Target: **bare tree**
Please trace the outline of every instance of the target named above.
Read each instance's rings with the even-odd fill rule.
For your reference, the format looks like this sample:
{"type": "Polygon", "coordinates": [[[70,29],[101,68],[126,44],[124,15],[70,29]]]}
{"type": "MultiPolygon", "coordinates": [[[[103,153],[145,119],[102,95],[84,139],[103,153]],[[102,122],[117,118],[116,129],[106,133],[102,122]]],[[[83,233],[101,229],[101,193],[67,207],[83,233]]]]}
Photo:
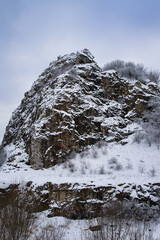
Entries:
{"type": "Polygon", "coordinates": [[[27,240],[29,237],[31,233],[35,223],[36,219],[33,213],[33,210],[32,203],[31,199],[26,192],[18,189],[13,189],[2,201],[1,199],[0,208],[0,240],[27,240]]]}

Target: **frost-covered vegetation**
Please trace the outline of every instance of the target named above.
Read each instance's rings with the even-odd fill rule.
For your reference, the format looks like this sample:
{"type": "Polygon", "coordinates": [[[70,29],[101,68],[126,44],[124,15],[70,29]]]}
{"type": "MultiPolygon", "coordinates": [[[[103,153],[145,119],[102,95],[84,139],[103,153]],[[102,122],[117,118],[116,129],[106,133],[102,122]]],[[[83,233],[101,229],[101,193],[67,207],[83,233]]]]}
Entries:
{"type": "MultiPolygon", "coordinates": [[[[96,218],[71,220],[66,218],[55,217],[51,219],[46,219],[43,215],[43,223],[41,223],[41,230],[39,226],[35,230],[31,236],[29,240],[37,240],[41,239],[46,240],[52,239],[65,240],[118,240],[159,240],[159,224],[158,220],[150,221],[144,218],[140,220],[138,218],[142,213],[140,209],[137,209],[137,213],[135,210],[135,215],[129,216],[133,209],[132,203],[128,205],[121,202],[109,202],[104,208],[103,212],[96,218]],[[36,231],[36,238],[34,232],[36,231]],[[57,238],[54,237],[57,236],[57,238]]],[[[147,217],[147,211],[146,214],[147,217]]]]}
{"type": "MultiPolygon", "coordinates": [[[[17,181],[32,181],[37,184],[41,185],[48,181],[59,184],[66,182],[73,182],[88,183],[92,182],[97,185],[102,184],[106,185],[108,182],[113,184],[124,183],[125,181],[137,184],[143,184],[144,180],[152,182],[159,182],[160,166],[159,167],[160,155],[160,150],[153,142],[151,146],[141,137],[137,138],[137,135],[146,132],[137,124],[133,125],[127,127],[138,132],[133,134],[128,138],[123,141],[118,143],[114,142],[108,143],[100,141],[95,145],[89,147],[83,152],[71,155],[73,156],[63,163],[60,163],[50,168],[36,171],[20,159],[25,159],[25,155],[22,151],[21,155],[16,156],[16,160],[4,163],[0,169],[0,183],[2,187],[4,181],[6,186],[10,183],[12,179],[17,179],[17,181]],[[153,169],[155,169],[155,174],[151,174],[151,173],[153,169]]],[[[8,155],[11,152],[15,151],[15,146],[12,145],[7,148],[8,155]]],[[[17,152],[21,152],[21,149],[17,147],[17,152]]]]}
{"type": "MultiPolygon", "coordinates": [[[[146,110],[142,113],[142,118],[137,119],[142,128],[141,131],[137,131],[136,135],[135,136],[134,141],[140,143],[141,141],[145,141],[149,146],[154,143],[159,149],[160,145],[160,99],[158,95],[156,96],[150,96],[150,100],[148,101],[146,110]]],[[[147,70],[142,64],[136,64],[132,62],[125,62],[121,60],[116,60],[106,64],[103,68],[103,70],[109,70],[113,69],[117,71],[120,76],[129,79],[138,80],[143,83],[148,83],[146,82],[151,81],[159,85],[160,81],[160,72],[155,70],[151,71],[147,70]]]]}
{"type": "Polygon", "coordinates": [[[114,200],[107,202],[103,207],[98,217],[94,218],[72,220],[67,218],[58,217],[48,218],[47,215],[48,210],[40,213],[35,213],[35,204],[31,203],[32,197],[30,193],[23,190],[18,191],[13,189],[12,192],[8,192],[7,200],[1,201],[0,206],[0,240],[73,240],[124,240],[158,240],[158,223],[157,214],[152,214],[158,211],[158,207],[145,208],[145,204],[138,204],[135,202],[125,201],[127,202],[114,200]],[[152,222],[149,218],[153,215],[152,222]]]}
{"type": "Polygon", "coordinates": [[[150,147],[153,143],[154,144],[159,148],[160,148],[160,100],[158,96],[156,97],[157,96],[150,98],[149,103],[148,101],[148,106],[147,110],[143,113],[143,116],[141,121],[139,120],[140,123],[142,127],[142,131],[137,132],[137,133],[135,136],[134,141],[140,143],[142,140],[147,142],[150,147]]]}
{"type": "Polygon", "coordinates": [[[114,61],[113,61],[104,65],[103,69],[104,71],[109,70],[116,70],[119,74],[121,77],[125,77],[129,79],[135,79],[140,81],[144,83],[148,80],[152,81],[158,84],[160,81],[160,72],[155,70],[150,70],[152,71],[147,70],[143,65],[144,64],[136,64],[132,62],[125,62],[121,60],[116,60],[114,61]]]}
{"type": "Polygon", "coordinates": [[[0,206],[0,240],[24,240],[28,239],[32,232],[35,226],[36,218],[33,212],[32,203],[31,205],[32,195],[28,196],[23,190],[17,191],[13,186],[13,191],[9,193],[9,191],[6,197],[1,197],[0,206]]]}
{"type": "Polygon", "coordinates": [[[106,204],[106,205],[101,216],[95,219],[91,219],[88,223],[88,228],[83,233],[82,240],[150,240],[159,239],[156,237],[154,237],[154,230],[153,226],[155,223],[151,226],[151,222],[147,220],[147,210],[145,215],[141,212],[145,211],[142,206],[136,209],[135,204],[131,203],[127,204],[122,201],[114,201],[106,204]]]}

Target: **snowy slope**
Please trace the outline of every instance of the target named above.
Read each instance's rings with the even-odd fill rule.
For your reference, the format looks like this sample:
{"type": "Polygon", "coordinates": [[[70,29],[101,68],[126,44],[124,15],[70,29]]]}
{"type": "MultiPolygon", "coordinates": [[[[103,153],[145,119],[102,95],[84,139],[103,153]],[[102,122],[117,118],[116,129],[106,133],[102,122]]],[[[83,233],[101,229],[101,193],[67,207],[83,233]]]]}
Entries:
{"type": "Polygon", "coordinates": [[[133,142],[134,135],[125,140],[125,146],[120,143],[109,143],[107,144],[102,142],[90,147],[85,151],[74,156],[66,162],[47,169],[35,170],[21,161],[23,155],[25,159],[25,153],[20,149],[13,145],[8,146],[7,151],[9,155],[13,150],[14,154],[16,151],[21,153],[21,155],[17,156],[14,162],[7,162],[0,168],[0,187],[5,187],[12,183],[26,183],[32,180],[35,185],[42,185],[46,182],[50,182],[59,184],[62,183],[70,183],[91,184],[99,186],[104,186],[109,184],[116,185],[123,183],[143,184],[160,182],[160,150],[155,145],[149,146],[145,143],[140,143],[140,144],[133,142]]]}

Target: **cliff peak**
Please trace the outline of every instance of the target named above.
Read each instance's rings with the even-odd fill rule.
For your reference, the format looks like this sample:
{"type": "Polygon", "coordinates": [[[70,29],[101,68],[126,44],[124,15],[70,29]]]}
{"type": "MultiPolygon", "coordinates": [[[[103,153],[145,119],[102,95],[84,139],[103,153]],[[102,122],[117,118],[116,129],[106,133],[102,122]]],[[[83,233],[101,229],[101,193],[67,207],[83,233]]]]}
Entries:
{"type": "Polygon", "coordinates": [[[151,85],[147,85],[135,80],[131,82],[124,78],[120,77],[116,71],[104,71],[98,66],[89,50],[85,49],[84,50],[58,57],[56,61],[51,62],[49,66],[38,78],[34,83],[30,91],[26,92],[24,98],[19,106],[13,113],[5,133],[1,148],[1,162],[7,161],[14,162],[18,153],[23,158],[22,160],[30,164],[36,169],[45,167],[46,168],[67,160],[68,156],[74,153],[83,151],[87,146],[92,145],[100,141],[123,141],[126,137],[134,132],[134,130],[129,130],[128,126],[133,123],[135,117],[140,117],[147,106],[148,101],[158,90],[151,85]],[[6,148],[12,145],[13,150],[8,154],[6,148]]]}

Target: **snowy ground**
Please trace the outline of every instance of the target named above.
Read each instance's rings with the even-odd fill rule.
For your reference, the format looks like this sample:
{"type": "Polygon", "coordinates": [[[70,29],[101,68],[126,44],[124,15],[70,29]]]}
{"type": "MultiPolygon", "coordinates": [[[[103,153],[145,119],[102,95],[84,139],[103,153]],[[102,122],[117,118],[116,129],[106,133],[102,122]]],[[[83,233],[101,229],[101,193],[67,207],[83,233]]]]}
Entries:
{"type": "MultiPolygon", "coordinates": [[[[154,145],[149,146],[145,143],[142,142],[139,144],[133,141],[134,136],[132,135],[122,143],[107,143],[109,144],[100,143],[94,146],[88,148],[85,152],[76,155],[65,163],[53,167],[48,169],[35,170],[21,161],[23,156],[25,161],[25,154],[17,155],[16,160],[12,162],[4,163],[0,169],[0,188],[4,188],[13,183],[19,183],[24,184],[29,181],[32,181],[35,186],[42,185],[47,182],[58,183],[75,183],[99,186],[105,186],[109,184],[116,185],[123,183],[145,184],[148,183],[160,183],[160,150],[154,145]]],[[[46,226],[50,225],[53,227],[56,234],[62,233],[63,237],[62,239],[69,240],[86,240],[86,234],[89,234],[90,239],[92,239],[92,233],[87,230],[90,225],[95,225],[97,224],[96,220],[69,220],[63,217],[59,217],[47,218],[47,211],[39,214],[38,223],[35,229],[36,234],[41,234],[41,229],[46,226]]],[[[150,227],[146,231],[147,234],[152,234],[154,238],[151,239],[157,240],[160,239],[160,220],[156,223],[151,223],[150,227]]],[[[8,153],[14,151],[20,152],[22,149],[15,149],[13,145],[8,148],[8,153]]],[[[29,240],[34,240],[34,234],[29,240]]],[[[56,238],[60,240],[60,237],[56,238]]],[[[144,239],[150,239],[149,237],[144,239]]]]}
{"type": "MultiPolygon", "coordinates": [[[[122,183],[132,183],[139,184],[160,182],[160,150],[154,145],[149,146],[145,143],[141,142],[140,144],[133,142],[133,136],[131,136],[125,141],[129,143],[123,145],[119,143],[98,144],[87,149],[86,151],[76,155],[71,159],[64,163],[48,169],[35,170],[21,161],[24,156],[25,159],[25,154],[17,155],[15,161],[4,163],[0,169],[0,187],[5,187],[12,183],[25,183],[32,180],[35,185],[41,185],[47,182],[58,183],[80,183],[93,184],[99,186],[104,186],[110,184],[114,185],[122,183]]],[[[8,153],[12,151],[21,151],[21,149],[15,149],[13,145],[8,148],[8,153]]]]}
{"type": "MultiPolygon", "coordinates": [[[[43,238],[46,239],[71,240],[87,240],[94,239],[93,236],[101,236],[102,231],[106,236],[111,236],[112,232],[112,228],[111,230],[110,227],[113,225],[109,225],[109,230],[106,231],[106,225],[102,230],[94,232],[90,231],[89,227],[92,226],[97,226],[102,220],[98,219],[94,219],[86,220],[87,219],[79,220],[73,220],[67,219],[63,217],[59,217],[47,218],[47,211],[40,214],[39,215],[37,224],[32,235],[29,239],[30,240],[35,240],[35,235],[37,236],[41,236],[42,238],[42,232],[47,232],[48,230],[48,236],[51,238],[43,238]],[[45,227],[47,231],[42,231],[45,227]],[[52,237],[54,236],[55,238],[52,237]]],[[[132,239],[131,234],[135,233],[139,234],[139,238],[136,238],[142,240],[142,239],[151,240],[159,240],[160,238],[160,220],[155,221],[157,222],[140,222],[136,223],[136,222],[129,227],[124,235],[122,233],[127,225],[129,225],[129,224],[125,222],[121,222],[120,230],[117,223],[117,229],[113,229],[118,231],[117,232],[121,231],[121,234],[122,238],[118,238],[118,239],[126,240],[135,239],[135,235],[134,235],[132,239]]],[[[97,239],[102,239],[100,238],[94,238],[97,239]]],[[[104,239],[108,239],[110,238],[106,238],[104,239]]],[[[113,238],[113,239],[117,239],[117,238],[113,238]]]]}

